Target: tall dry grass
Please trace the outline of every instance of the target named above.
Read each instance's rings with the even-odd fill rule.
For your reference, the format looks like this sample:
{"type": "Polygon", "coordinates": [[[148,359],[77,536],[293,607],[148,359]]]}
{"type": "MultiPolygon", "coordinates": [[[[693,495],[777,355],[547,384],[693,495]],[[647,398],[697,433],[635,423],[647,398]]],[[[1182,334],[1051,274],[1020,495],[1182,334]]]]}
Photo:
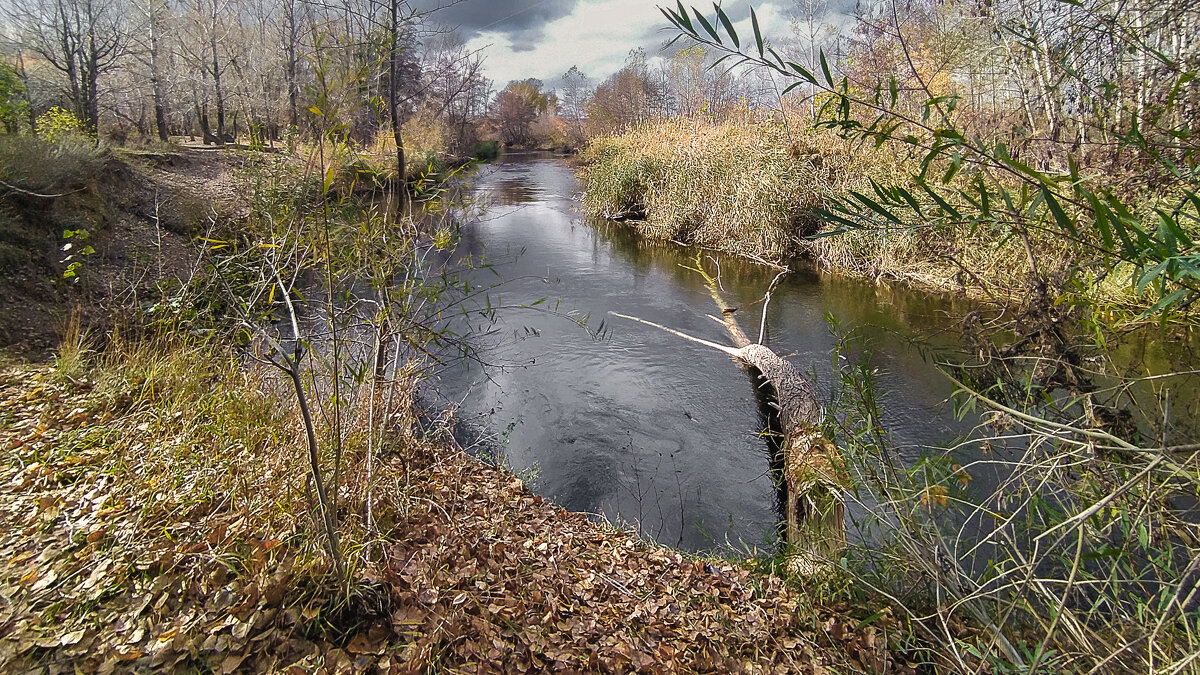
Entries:
{"type": "MultiPolygon", "coordinates": [[[[835,133],[788,129],[783,123],[745,119],[715,123],[688,119],[657,121],[617,135],[594,139],[583,154],[584,209],[591,215],[628,221],[644,236],[697,245],[777,263],[791,256],[808,256],[825,270],[867,279],[899,281],[942,290],[953,290],[1005,300],[1022,294],[1030,269],[1024,243],[983,226],[946,228],[880,227],[863,220],[863,227],[828,236],[834,226],[821,221],[816,211],[853,190],[871,194],[871,180],[884,184],[906,183],[906,177],[920,172],[917,160],[840,139],[835,133]]],[[[1073,258],[1071,252],[1049,237],[1043,240],[1035,234],[1032,243],[1050,274],[1073,258]]]]}
{"type": "Polygon", "coordinates": [[[794,142],[780,124],[710,123],[680,119],[646,125],[621,135],[595,139],[584,152],[585,209],[598,216],[638,219],[638,228],[650,236],[776,260],[795,252],[801,238],[816,232],[819,224],[810,216],[813,208],[821,205],[825,196],[842,191],[866,170],[861,158],[853,155],[833,136],[814,136],[794,142]]]}

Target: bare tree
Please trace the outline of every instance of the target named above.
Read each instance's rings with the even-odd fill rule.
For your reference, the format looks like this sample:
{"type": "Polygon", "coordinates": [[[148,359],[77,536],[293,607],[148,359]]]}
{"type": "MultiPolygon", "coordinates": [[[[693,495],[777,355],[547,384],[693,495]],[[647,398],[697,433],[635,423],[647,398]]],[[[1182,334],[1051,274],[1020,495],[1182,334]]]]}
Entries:
{"type": "Polygon", "coordinates": [[[163,35],[169,22],[169,9],[165,0],[134,0],[131,6],[131,17],[136,19],[135,30],[131,32],[131,43],[130,50],[136,59],[149,71],[151,94],[153,104],[155,127],[160,141],[167,142],[169,135],[167,116],[168,107],[166,73],[163,50],[163,35]]]}
{"type": "Polygon", "coordinates": [[[472,124],[485,116],[491,82],[483,73],[484,57],[482,51],[468,49],[462,37],[454,31],[433,36],[427,43],[425,48],[422,79],[423,112],[443,126],[449,138],[448,151],[457,156],[466,156],[477,142],[472,124]]]}
{"type": "Polygon", "coordinates": [[[562,114],[567,121],[572,135],[571,140],[573,144],[578,145],[582,143],[585,137],[584,124],[587,114],[585,104],[591,94],[588,76],[581,71],[578,67],[573,65],[562,77],[563,81],[562,114]]]}
{"type": "Polygon", "coordinates": [[[113,68],[124,54],[127,46],[126,12],[121,0],[17,0],[8,9],[9,18],[20,27],[23,43],[66,77],[66,93],[78,116],[93,133],[97,130],[99,121],[99,82],[101,75],[113,68]]]}
{"type": "MultiPolygon", "coordinates": [[[[816,72],[819,67],[819,54],[829,43],[836,28],[825,20],[830,10],[829,0],[794,0],[789,14],[791,29],[794,37],[798,40],[806,58],[805,65],[811,72],[816,72]]],[[[808,98],[811,116],[816,119],[816,87],[810,83],[808,98]]]]}

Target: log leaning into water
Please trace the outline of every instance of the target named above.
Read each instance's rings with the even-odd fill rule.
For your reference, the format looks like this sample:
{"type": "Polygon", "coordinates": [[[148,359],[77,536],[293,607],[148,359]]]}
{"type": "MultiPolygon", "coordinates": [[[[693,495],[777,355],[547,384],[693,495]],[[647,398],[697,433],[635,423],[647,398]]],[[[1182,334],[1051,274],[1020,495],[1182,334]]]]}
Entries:
{"type": "Polygon", "coordinates": [[[619,317],[653,326],[684,338],[722,351],[756,370],[764,385],[770,384],[775,394],[773,406],[777,411],[783,435],[781,447],[786,495],[785,512],[786,526],[785,539],[798,551],[791,563],[794,572],[812,574],[820,570],[822,561],[844,546],[844,505],[840,496],[845,484],[845,472],[841,453],[820,431],[819,426],[823,413],[818,397],[810,382],[791,364],[762,343],[766,333],[766,314],[770,293],[783,274],[776,277],[765,295],[759,343],[751,342],[735,318],[736,309],[731,309],[721,296],[718,282],[705,273],[697,260],[697,271],[704,275],[722,318],[710,317],[725,327],[735,345],[731,347],[691,336],[667,327],[627,315],[612,313],[619,317]]]}

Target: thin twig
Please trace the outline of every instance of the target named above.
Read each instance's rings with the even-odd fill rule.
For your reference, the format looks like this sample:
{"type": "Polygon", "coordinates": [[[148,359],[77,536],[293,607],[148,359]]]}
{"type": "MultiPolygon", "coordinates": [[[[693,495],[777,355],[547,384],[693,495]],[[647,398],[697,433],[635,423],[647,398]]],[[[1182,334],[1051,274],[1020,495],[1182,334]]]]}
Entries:
{"type": "Polygon", "coordinates": [[[769,285],[764,295],[764,297],[758,344],[763,345],[765,340],[768,309],[772,292],[783,276],[784,276],[790,271],[786,267],[778,273],[769,285]]]}
{"type": "Polygon", "coordinates": [[[59,198],[80,192],[86,190],[86,186],[67,192],[61,193],[45,194],[29,191],[0,180],[0,186],[19,193],[43,199],[50,199],[59,198]]]}
{"type": "Polygon", "coordinates": [[[738,356],[738,350],[734,348],[691,336],[663,325],[659,324],[636,317],[614,312],[608,312],[613,316],[637,322],[654,327],[694,342],[717,349],[732,356],[738,356]]]}

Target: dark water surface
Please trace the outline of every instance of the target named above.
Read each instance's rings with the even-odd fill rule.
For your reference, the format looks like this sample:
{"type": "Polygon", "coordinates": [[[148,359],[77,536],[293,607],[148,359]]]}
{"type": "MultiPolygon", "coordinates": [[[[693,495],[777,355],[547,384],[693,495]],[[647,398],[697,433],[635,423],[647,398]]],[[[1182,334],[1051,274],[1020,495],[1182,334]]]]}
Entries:
{"type": "MultiPolygon", "coordinates": [[[[773,545],[781,516],[761,410],[746,372],[724,354],[650,327],[608,316],[610,311],[632,315],[714,341],[727,342],[722,326],[705,317],[715,309],[700,275],[683,268],[693,262],[695,251],[639,240],[621,225],[585,219],[576,206],[579,187],[569,167],[551,157],[510,157],[480,171],[475,190],[490,206],[483,220],[465,227],[458,254],[483,255],[494,267],[472,273],[479,284],[503,283],[490,294],[493,305],[532,304],[587,316],[593,329],[605,320],[609,332],[599,342],[569,319],[521,309],[498,311],[497,333],[478,341],[487,368],[462,362],[442,372],[436,386],[443,397],[459,405],[459,440],[480,453],[500,454],[510,469],[532,479],[532,489],[571,510],[591,513],[634,526],[648,539],[690,550],[723,549],[741,551],[773,545]]],[[[769,311],[770,345],[806,372],[815,370],[821,394],[830,392],[832,335],[823,316],[832,312],[845,328],[858,328],[871,337],[886,424],[910,461],[922,446],[939,444],[967,431],[971,425],[955,421],[947,399],[952,387],[902,336],[942,334],[947,345],[957,343],[959,318],[972,309],[959,301],[908,290],[801,272],[788,276],[773,296],[769,311]]],[[[750,335],[757,336],[761,306],[757,304],[775,271],[721,255],[720,262],[727,299],[742,308],[738,315],[750,335]]]]}

